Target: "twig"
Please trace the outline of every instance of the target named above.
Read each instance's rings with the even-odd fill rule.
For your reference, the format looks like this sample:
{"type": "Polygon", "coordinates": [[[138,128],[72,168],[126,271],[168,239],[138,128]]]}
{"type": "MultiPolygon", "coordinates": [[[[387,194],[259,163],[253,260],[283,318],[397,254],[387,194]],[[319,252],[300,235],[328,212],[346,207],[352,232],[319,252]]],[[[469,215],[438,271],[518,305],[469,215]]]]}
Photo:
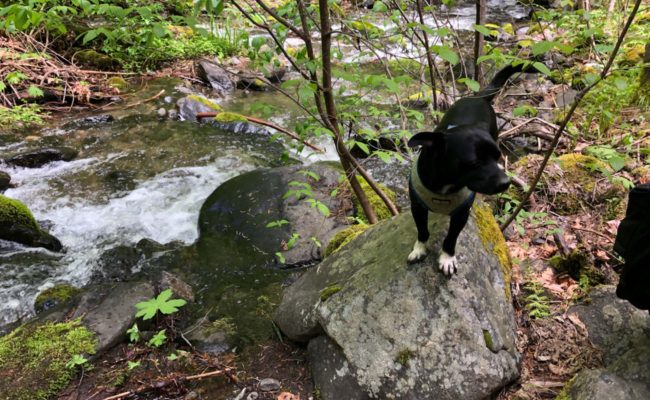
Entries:
{"type": "Polygon", "coordinates": [[[142,100],[136,102],[125,106],[122,108],[126,109],[135,107],[139,105],[153,100],[159,97],[163,94],[165,93],[165,89],[163,89],[155,95],[149,98],[142,100]]]}
{"type": "Polygon", "coordinates": [[[625,36],[635,17],[640,5],[641,0],[636,0],[632,11],[621,33],[606,65],[600,75],[600,79],[592,83],[577,94],[571,107],[556,132],[552,142],[548,149],[542,162],[528,190],[520,203],[509,217],[499,228],[503,231],[512,223],[523,208],[526,202],[532,194],[542,176],[543,172],[559,142],[561,135],[569,122],[583,97],[594,87],[600,82],[605,79],[611,67],[625,36]]]}
{"type": "Polygon", "coordinates": [[[572,226],[571,225],[571,229],[583,231],[591,233],[606,239],[611,242],[613,242],[615,241],[608,236],[599,232],[587,228],[583,228],[572,226]]]}
{"type": "MultiPolygon", "coordinates": [[[[269,127],[286,134],[293,139],[299,141],[305,145],[320,153],[324,153],[324,151],[318,147],[304,140],[297,135],[288,130],[273,123],[269,121],[264,120],[253,117],[242,115],[245,119],[246,118],[249,122],[269,127]]],[[[197,119],[214,117],[221,113],[217,112],[203,112],[196,115],[197,119]]]]}
{"type": "Polygon", "coordinates": [[[211,377],[222,375],[224,374],[230,376],[229,372],[234,368],[223,368],[225,369],[200,374],[169,379],[155,382],[151,384],[141,386],[133,390],[124,392],[104,398],[103,400],[116,400],[135,395],[141,394],[154,389],[159,389],[174,384],[211,377]]]}

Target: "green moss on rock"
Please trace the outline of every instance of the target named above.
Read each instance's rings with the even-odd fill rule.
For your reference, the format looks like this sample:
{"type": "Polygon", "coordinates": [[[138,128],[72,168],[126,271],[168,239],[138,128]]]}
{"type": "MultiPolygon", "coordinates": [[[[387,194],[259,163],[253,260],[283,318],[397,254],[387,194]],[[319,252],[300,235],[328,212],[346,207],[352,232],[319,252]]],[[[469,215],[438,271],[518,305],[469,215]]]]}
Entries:
{"type": "Polygon", "coordinates": [[[409,361],[417,355],[411,350],[409,349],[405,349],[401,351],[400,351],[397,356],[395,360],[398,363],[406,367],[407,366],[409,365],[409,361]]]}
{"type": "Polygon", "coordinates": [[[489,331],[484,329],[483,330],[483,335],[486,347],[491,350],[492,350],[494,346],[493,339],[489,331]]]}
{"type": "MultiPolygon", "coordinates": [[[[383,201],[374,191],[366,181],[357,177],[356,178],[367,197],[376,214],[379,221],[393,217],[390,211],[386,206],[383,201]]],[[[353,198],[355,211],[355,215],[367,224],[368,222],[366,218],[361,205],[356,197],[353,198]]],[[[381,183],[376,184],[394,204],[396,200],[396,196],[395,192],[391,190],[381,183]]]]}
{"type": "Polygon", "coordinates": [[[109,78],[106,82],[106,84],[111,87],[115,88],[122,92],[128,90],[129,86],[128,82],[123,78],[118,76],[117,76],[109,78]]]}
{"type": "Polygon", "coordinates": [[[58,304],[64,303],[80,293],[81,290],[69,284],[60,284],[39,293],[35,300],[34,308],[37,313],[58,304]]]}
{"type": "Polygon", "coordinates": [[[8,224],[17,225],[32,229],[36,231],[40,231],[40,228],[33,215],[26,205],[18,200],[9,198],[3,195],[0,195],[0,225],[8,224]]]}
{"type": "Polygon", "coordinates": [[[359,224],[355,225],[352,225],[347,228],[342,230],[335,234],[329,242],[325,250],[324,255],[326,257],[334,253],[347,244],[362,233],[367,229],[368,229],[369,225],[365,224],[359,224]]]}
{"type": "Polygon", "coordinates": [[[478,230],[479,235],[483,245],[487,251],[494,253],[497,257],[503,274],[505,294],[509,300],[511,298],[510,287],[512,271],[512,263],[510,257],[508,248],[504,237],[492,213],[490,207],[485,203],[479,202],[474,205],[473,209],[478,230]]]}
{"type": "Polygon", "coordinates": [[[558,255],[554,256],[549,260],[549,264],[559,272],[566,272],[576,281],[584,282],[589,287],[604,283],[605,279],[604,273],[595,267],[585,252],[575,250],[565,257],[558,255]]]}
{"type": "Polygon", "coordinates": [[[340,285],[336,284],[332,284],[322,289],[319,293],[320,299],[321,301],[325,301],[330,297],[336,293],[338,293],[342,288],[340,285]]]}
{"type": "Polygon", "coordinates": [[[221,123],[246,122],[249,121],[243,115],[231,112],[221,112],[215,116],[214,120],[221,123]]]}
{"type": "Polygon", "coordinates": [[[62,323],[47,323],[43,325],[24,326],[17,329],[0,339],[0,389],[3,398],[15,400],[38,400],[50,398],[64,388],[75,375],[77,371],[66,366],[73,356],[79,354],[94,354],[96,340],[93,333],[76,321],[62,323]]]}
{"type": "Polygon", "coordinates": [[[217,112],[221,112],[223,110],[221,106],[218,104],[204,97],[195,95],[189,95],[188,98],[195,101],[199,102],[217,112]]]}

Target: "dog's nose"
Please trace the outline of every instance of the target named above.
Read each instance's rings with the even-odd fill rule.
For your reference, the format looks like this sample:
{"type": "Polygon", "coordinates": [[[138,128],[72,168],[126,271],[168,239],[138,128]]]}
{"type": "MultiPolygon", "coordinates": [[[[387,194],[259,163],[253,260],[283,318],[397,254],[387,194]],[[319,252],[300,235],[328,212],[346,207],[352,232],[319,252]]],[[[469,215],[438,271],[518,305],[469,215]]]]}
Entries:
{"type": "Polygon", "coordinates": [[[510,181],[509,177],[505,176],[502,178],[501,178],[497,184],[497,193],[500,193],[506,191],[510,185],[511,181],[510,181]]]}

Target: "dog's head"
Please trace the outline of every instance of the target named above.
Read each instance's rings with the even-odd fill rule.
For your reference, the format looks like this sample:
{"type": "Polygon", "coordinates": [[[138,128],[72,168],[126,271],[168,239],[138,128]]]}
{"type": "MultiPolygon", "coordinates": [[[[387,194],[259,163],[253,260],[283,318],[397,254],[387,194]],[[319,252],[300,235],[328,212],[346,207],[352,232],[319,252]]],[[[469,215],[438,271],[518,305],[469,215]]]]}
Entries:
{"type": "Polygon", "coordinates": [[[407,144],[411,147],[422,146],[420,161],[428,172],[419,176],[426,186],[428,179],[433,179],[446,185],[465,186],[476,192],[486,194],[496,194],[507,190],[510,184],[510,180],[498,163],[501,156],[499,149],[487,130],[474,127],[465,127],[461,126],[450,129],[444,132],[421,132],[413,136],[407,144]]]}

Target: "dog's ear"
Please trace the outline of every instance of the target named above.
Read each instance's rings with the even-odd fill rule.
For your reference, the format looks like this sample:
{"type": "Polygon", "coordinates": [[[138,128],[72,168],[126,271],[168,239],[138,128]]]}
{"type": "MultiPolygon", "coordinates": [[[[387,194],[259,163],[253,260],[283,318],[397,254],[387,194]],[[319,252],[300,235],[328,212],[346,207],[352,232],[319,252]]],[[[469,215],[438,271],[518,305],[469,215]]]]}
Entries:
{"type": "Polygon", "coordinates": [[[408,142],[408,146],[412,148],[418,146],[431,147],[441,145],[443,145],[445,140],[445,134],[442,132],[420,132],[411,137],[408,142]]]}

